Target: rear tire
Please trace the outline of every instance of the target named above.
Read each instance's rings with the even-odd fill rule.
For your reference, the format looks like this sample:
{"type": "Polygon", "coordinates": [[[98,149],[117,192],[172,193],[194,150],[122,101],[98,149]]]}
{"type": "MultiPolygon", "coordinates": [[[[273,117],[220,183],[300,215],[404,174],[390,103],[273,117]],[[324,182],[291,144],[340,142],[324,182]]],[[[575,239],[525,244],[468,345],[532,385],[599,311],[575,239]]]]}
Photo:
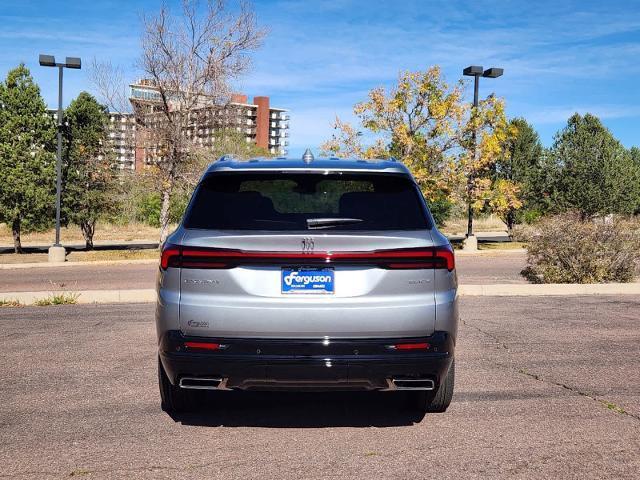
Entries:
{"type": "Polygon", "coordinates": [[[170,414],[175,413],[180,413],[188,411],[191,406],[190,391],[183,389],[176,385],[172,385],[165,371],[159,358],[158,359],[158,376],[162,410],[170,414]]]}
{"type": "Polygon", "coordinates": [[[444,378],[436,392],[430,391],[424,391],[410,392],[412,406],[422,413],[442,413],[446,411],[450,404],[452,399],[454,389],[455,377],[455,361],[452,361],[450,368],[447,374],[444,378]]]}

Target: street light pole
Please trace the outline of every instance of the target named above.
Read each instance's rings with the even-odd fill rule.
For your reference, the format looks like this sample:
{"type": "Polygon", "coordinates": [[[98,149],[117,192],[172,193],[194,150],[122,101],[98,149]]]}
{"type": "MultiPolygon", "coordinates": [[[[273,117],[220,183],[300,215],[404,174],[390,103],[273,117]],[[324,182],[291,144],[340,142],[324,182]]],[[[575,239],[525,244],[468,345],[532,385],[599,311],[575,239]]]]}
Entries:
{"type": "Polygon", "coordinates": [[[63,118],[62,108],[63,98],[63,66],[61,65],[57,67],[59,71],[58,100],[57,127],[57,150],[56,173],[57,178],[56,183],[56,230],[54,247],[61,247],[60,240],[61,201],[62,153],[62,140],[63,118]]]}
{"type": "MultiPolygon", "coordinates": [[[[479,100],[479,79],[481,76],[487,78],[496,78],[503,75],[504,69],[494,67],[484,70],[482,66],[469,66],[463,70],[463,76],[474,76],[474,95],[472,115],[474,115],[477,111],[479,100]]],[[[473,211],[471,199],[468,199],[468,214],[467,239],[474,237],[473,230],[473,211]]],[[[477,132],[475,129],[472,133],[473,149],[474,162],[477,156],[477,132]]],[[[470,173],[467,182],[467,187],[469,194],[472,188],[474,180],[470,173]]],[[[476,240],[474,249],[477,249],[477,242],[476,240]]]]}
{"type": "Polygon", "coordinates": [[[54,56],[40,54],[38,63],[42,66],[58,68],[58,99],[57,122],[57,150],[56,173],[56,223],[55,242],[53,246],[49,248],[48,258],[50,262],[64,262],[66,255],[65,249],[60,243],[61,202],[62,164],[62,147],[63,115],[62,107],[63,101],[63,68],[81,69],[81,59],[76,57],[66,57],[65,63],[56,63],[54,56]]]}

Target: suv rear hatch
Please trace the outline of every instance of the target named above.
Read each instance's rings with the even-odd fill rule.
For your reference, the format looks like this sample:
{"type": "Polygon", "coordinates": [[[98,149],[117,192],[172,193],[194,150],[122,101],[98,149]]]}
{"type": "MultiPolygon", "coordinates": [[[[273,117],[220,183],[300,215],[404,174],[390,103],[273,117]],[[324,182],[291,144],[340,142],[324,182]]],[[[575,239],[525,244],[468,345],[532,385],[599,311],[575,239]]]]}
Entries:
{"type": "Polygon", "coordinates": [[[178,245],[166,245],[161,266],[180,269],[180,326],[184,334],[207,337],[274,338],[335,338],[415,337],[433,334],[435,322],[434,268],[447,268],[453,264],[449,247],[434,247],[431,232],[430,216],[415,184],[406,175],[373,173],[277,172],[217,172],[203,179],[192,200],[184,220],[184,234],[178,245]]]}

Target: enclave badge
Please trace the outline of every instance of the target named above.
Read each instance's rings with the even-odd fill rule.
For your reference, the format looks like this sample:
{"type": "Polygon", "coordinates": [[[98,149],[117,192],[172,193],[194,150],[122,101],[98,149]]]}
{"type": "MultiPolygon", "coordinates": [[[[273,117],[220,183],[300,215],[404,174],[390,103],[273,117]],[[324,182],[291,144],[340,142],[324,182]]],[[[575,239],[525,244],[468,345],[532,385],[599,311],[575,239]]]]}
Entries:
{"type": "Polygon", "coordinates": [[[303,253],[312,253],[314,250],[315,246],[314,239],[311,237],[304,237],[301,241],[301,249],[303,253]]]}

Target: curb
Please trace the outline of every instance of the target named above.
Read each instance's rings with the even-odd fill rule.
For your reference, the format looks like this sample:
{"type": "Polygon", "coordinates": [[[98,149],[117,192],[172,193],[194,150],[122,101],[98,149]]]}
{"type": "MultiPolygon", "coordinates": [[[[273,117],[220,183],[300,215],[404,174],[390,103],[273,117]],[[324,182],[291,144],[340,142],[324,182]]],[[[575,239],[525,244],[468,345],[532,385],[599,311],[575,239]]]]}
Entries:
{"type": "Polygon", "coordinates": [[[76,304],[83,304],[136,303],[152,303],[156,301],[156,293],[155,289],[134,289],[130,290],[96,290],[74,291],[54,291],[20,292],[12,292],[0,293],[0,300],[14,300],[24,305],[32,305],[38,300],[45,299],[54,295],[65,293],[72,295],[77,295],[76,304]]]}
{"type": "Polygon", "coordinates": [[[464,256],[486,256],[495,255],[518,254],[524,254],[528,251],[524,248],[512,249],[503,249],[498,248],[494,249],[490,249],[474,251],[454,250],[455,257],[464,256]]]}
{"type": "MultiPolygon", "coordinates": [[[[607,295],[640,295],[640,283],[623,284],[538,284],[534,285],[526,284],[460,285],[458,289],[458,296],[487,296],[491,297],[510,296],[562,296],[607,295]]],[[[67,291],[66,293],[78,295],[76,304],[135,303],[154,303],[157,297],[155,289],[134,289],[130,290],[99,290],[67,291]]],[[[14,300],[24,305],[30,305],[37,301],[66,291],[34,291],[30,292],[8,292],[0,293],[0,300],[14,300]]]]}
{"type": "Polygon", "coordinates": [[[459,285],[457,293],[461,296],[561,296],[584,295],[640,295],[640,283],[612,283],[608,284],[498,284],[476,285],[459,285]]]}
{"type": "Polygon", "coordinates": [[[22,269],[39,268],[54,268],[63,267],[63,268],[79,266],[106,266],[117,265],[140,264],[156,264],[160,261],[157,259],[132,259],[128,260],[106,260],[84,261],[53,263],[44,262],[32,263],[0,264],[0,270],[22,269]]]}

